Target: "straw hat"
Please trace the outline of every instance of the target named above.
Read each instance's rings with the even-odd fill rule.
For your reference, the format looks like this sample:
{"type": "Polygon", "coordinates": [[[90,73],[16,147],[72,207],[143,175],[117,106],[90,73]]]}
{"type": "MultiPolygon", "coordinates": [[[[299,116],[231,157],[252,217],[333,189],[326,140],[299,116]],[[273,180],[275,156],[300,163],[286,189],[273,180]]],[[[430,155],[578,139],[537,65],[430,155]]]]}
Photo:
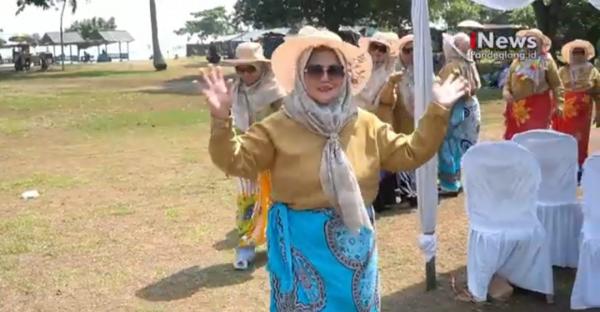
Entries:
{"type": "Polygon", "coordinates": [[[277,47],[272,56],[271,61],[273,71],[278,82],[283,89],[288,93],[294,89],[298,63],[299,58],[306,49],[323,46],[338,50],[344,57],[348,63],[346,69],[351,78],[351,91],[352,95],[358,94],[369,80],[372,69],[372,61],[370,55],[360,48],[345,42],[335,33],[325,30],[319,30],[310,26],[305,26],[294,36],[286,37],[284,43],[277,47]]]}
{"type": "Polygon", "coordinates": [[[268,63],[271,61],[264,57],[263,48],[259,43],[253,42],[245,42],[238,45],[236,49],[236,59],[224,61],[223,63],[226,65],[233,66],[251,64],[259,62],[268,63]]]}
{"type": "Polygon", "coordinates": [[[542,50],[544,51],[548,51],[551,47],[552,43],[549,37],[546,36],[543,32],[536,28],[531,28],[533,29],[527,29],[518,31],[516,34],[517,37],[535,37],[541,40],[543,44],[542,50]]]}
{"type": "Polygon", "coordinates": [[[398,46],[400,51],[409,43],[413,42],[414,40],[414,35],[412,34],[408,34],[399,39],[398,46]]]}
{"type": "Polygon", "coordinates": [[[584,49],[586,57],[588,61],[592,59],[595,55],[595,50],[593,46],[589,41],[578,39],[571,41],[564,45],[561,50],[561,54],[563,59],[565,63],[569,63],[570,61],[571,54],[574,49],[579,48],[584,49]]]}
{"type": "Polygon", "coordinates": [[[448,57],[448,53],[449,55],[451,50],[452,50],[464,58],[467,58],[467,55],[464,53],[456,46],[455,41],[455,37],[446,33],[442,33],[443,43],[443,48],[444,56],[448,57]]]}
{"type": "Polygon", "coordinates": [[[391,56],[397,56],[399,51],[398,46],[399,39],[397,34],[392,32],[376,32],[370,37],[361,37],[359,40],[359,45],[363,50],[368,51],[370,43],[375,42],[384,45],[387,47],[391,56]]]}

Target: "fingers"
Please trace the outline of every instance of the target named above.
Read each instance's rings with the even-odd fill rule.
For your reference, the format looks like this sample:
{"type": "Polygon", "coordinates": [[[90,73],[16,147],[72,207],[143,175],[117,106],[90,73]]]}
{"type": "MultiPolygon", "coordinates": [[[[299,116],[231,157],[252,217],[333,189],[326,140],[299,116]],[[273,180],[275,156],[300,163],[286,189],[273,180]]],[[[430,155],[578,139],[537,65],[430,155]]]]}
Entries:
{"type": "Polygon", "coordinates": [[[215,81],[219,81],[224,80],[223,76],[223,72],[221,67],[219,66],[217,66],[215,72],[216,72],[215,75],[217,80],[215,81]]]}

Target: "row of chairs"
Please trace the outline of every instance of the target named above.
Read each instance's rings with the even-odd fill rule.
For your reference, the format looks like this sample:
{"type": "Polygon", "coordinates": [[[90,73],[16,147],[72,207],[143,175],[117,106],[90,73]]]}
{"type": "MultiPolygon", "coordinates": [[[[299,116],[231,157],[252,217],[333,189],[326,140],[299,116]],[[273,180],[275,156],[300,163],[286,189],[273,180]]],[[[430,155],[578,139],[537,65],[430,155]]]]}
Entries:
{"type": "Polygon", "coordinates": [[[481,143],[473,147],[464,155],[462,163],[467,212],[469,217],[468,263],[467,268],[469,290],[477,301],[486,301],[489,283],[496,273],[518,287],[552,296],[554,292],[554,287],[552,266],[578,268],[571,298],[571,307],[576,310],[600,306],[600,296],[596,293],[600,286],[600,154],[590,156],[584,164],[582,186],[584,194],[582,204],[577,200],[577,142],[573,137],[550,130],[533,130],[515,136],[512,141],[481,143]]]}

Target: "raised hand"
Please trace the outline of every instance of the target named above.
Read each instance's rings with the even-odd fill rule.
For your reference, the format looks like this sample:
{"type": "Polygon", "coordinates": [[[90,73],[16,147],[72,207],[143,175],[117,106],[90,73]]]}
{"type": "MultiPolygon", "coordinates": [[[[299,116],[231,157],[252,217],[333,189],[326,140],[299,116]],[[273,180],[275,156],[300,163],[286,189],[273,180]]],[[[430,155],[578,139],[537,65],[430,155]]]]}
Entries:
{"type": "Polygon", "coordinates": [[[437,82],[434,82],[432,92],[433,100],[444,107],[449,109],[453,107],[456,101],[462,97],[469,92],[469,85],[466,79],[462,77],[455,79],[455,75],[451,75],[441,84],[437,82]]]}
{"type": "Polygon", "coordinates": [[[209,66],[211,67],[200,72],[200,82],[202,83],[201,90],[207,98],[207,103],[212,115],[217,118],[224,119],[228,118],[232,102],[231,88],[224,80],[222,69],[218,67],[209,66]]]}

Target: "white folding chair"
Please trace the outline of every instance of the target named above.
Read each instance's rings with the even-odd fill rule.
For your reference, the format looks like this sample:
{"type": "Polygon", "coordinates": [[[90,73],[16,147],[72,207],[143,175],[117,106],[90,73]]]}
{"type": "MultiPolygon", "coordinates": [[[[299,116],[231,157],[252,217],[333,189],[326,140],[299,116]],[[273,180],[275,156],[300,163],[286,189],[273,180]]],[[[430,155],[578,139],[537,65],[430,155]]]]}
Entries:
{"type": "Polygon", "coordinates": [[[600,307],[600,154],[590,156],[585,162],[582,180],[582,186],[584,194],[583,203],[583,212],[584,216],[578,268],[574,285],[571,297],[571,308],[576,310],[581,309],[587,309],[595,307],[600,307]]]}
{"type": "Polygon", "coordinates": [[[550,130],[531,130],[514,136],[513,140],[533,153],[541,169],[542,178],[537,200],[538,216],[546,231],[548,241],[550,245],[551,258],[553,266],[577,268],[579,253],[579,236],[582,224],[582,218],[581,206],[577,198],[577,183],[578,157],[577,142],[575,138],[569,135],[550,130]]]}
{"type": "Polygon", "coordinates": [[[540,169],[533,155],[524,148],[512,141],[481,143],[471,148],[464,156],[462,163],[467,212],[469,219],[468,264],[467,262],[468,288],[476,301],[486,301],[489,284],[494,274],[499,275],[518,287],[552,296],[554,292],[552,267],[545,231],[536,215],[536,197],[541,177],[540,169]]]}

